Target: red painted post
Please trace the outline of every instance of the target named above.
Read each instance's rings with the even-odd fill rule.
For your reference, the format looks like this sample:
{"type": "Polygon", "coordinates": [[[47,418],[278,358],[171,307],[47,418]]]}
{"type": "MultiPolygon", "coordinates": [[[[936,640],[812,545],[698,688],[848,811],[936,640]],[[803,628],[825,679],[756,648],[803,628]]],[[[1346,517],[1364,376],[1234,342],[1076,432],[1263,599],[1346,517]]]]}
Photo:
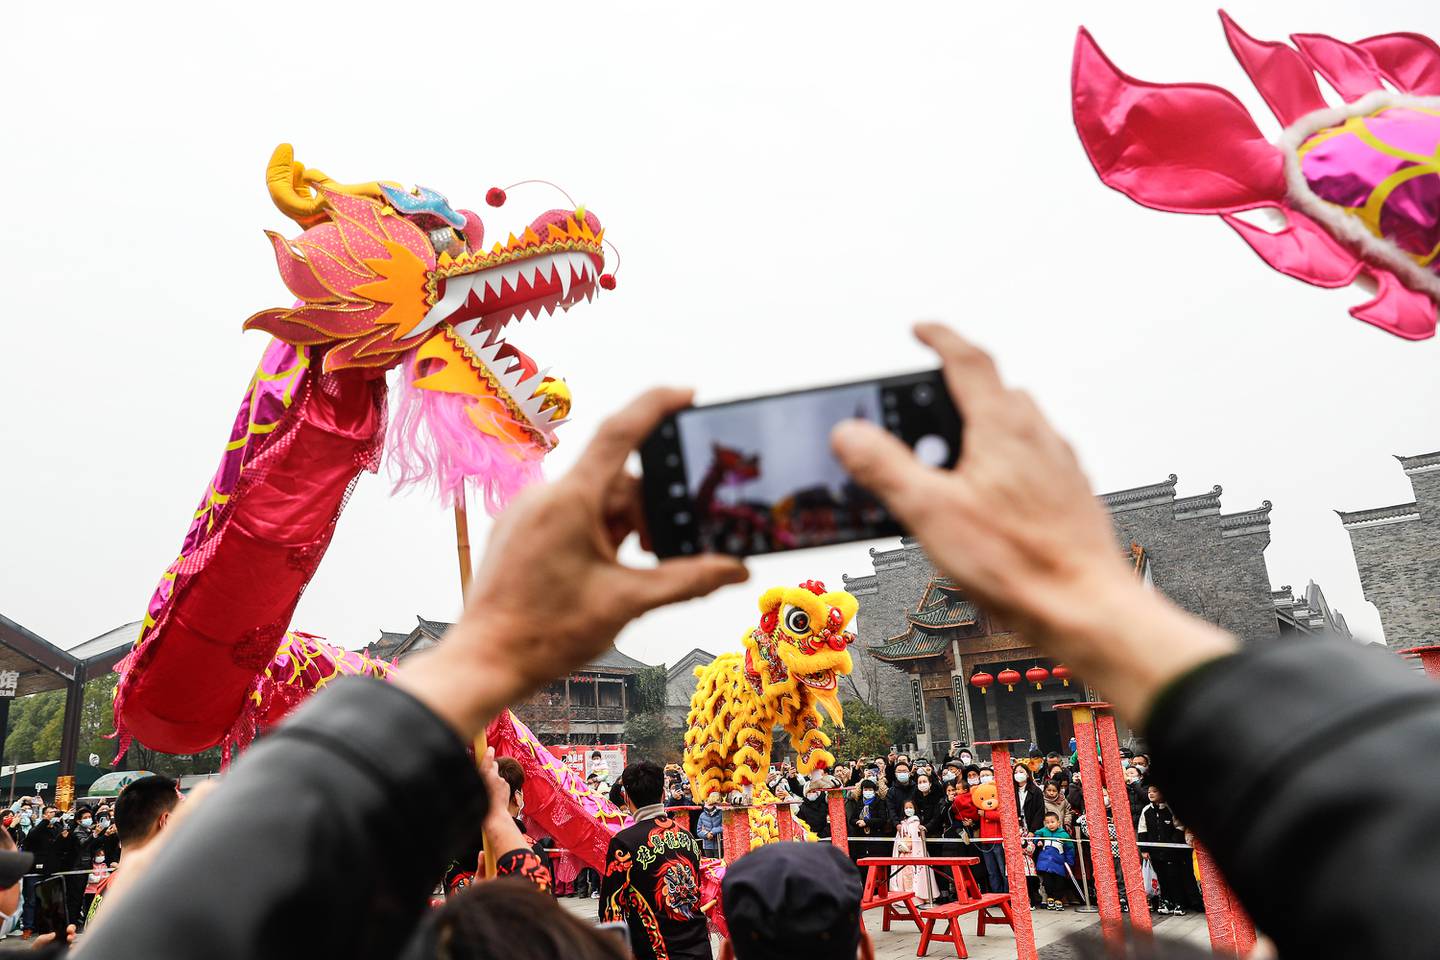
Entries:
{"type": "Polygon", "coordinates": [[[1201,875],[1200,884],[1205,906],[1207,925],[1213,951],[1218,955],[1243,957],[1253,948],[1255,940],[1253,925],[1224,879],[1206,848],[1197,842],[1195,849],[1201,875]]]}
{"type": "Polygon", "coordinates": [[[831,837],[831,843],[847,856],[849,855],[848,834],[848,825],[845,814],[844,788],[838,788],[828,791],[827,806],[831,837]]]}
{"type": "Polygon", "coordinates": [[[751,834],[748,807],[729,807],[723,811],[723,853],[725,862],[730,865],[750,850],[751,834]]]}
{"type": "Polygon", "coordinates": [[[1426,675],[1432,679],[1440,679],[1440,645],[1423,645],[1400,651],[1402,656],[1412,657],[1419,660],[1426,675]]]}
{"type": "Polygon", "coordinates": [[[1129,916],[1132,929],[1147,934],[1152,932],[1147,893],[1144,887],[1141,863],[1134,825],[1129,815],[1128,790],[1123,775],[1116,724],[1108,705],[1095,706],[1095,720],[1102,762],[1101,767],[1106,786],[1111,796],[1123,877],[1130,911],[1129,916]]]}
{"type": "Polygon", "coordinates": [[[1200,871],[1200,887],[1204,903],[1207,926],[1213,952],[1223,956],[1235,956],[1233,932],[1231,928],[1229,895],[1225,883],[1207,850],[1198,843],[1195,848],[1200,871]]]}
{"type": "Polygon", "coordinates": [[[1036,960],[1037,954],[1023,856],[1022,844],[1009,745],[1024,742],[1017,740],[978,742],[974,746],[990,746],[1000,807],[1002,836],[1018,960],[1036,960]]]}
{"type": "Polygon", "coordinates": [[[787,803],[776,803],[774,807],[774,815],[776,819],[778,839],[783,842],[795,841],[796,837],[796,823],[793,814],[793,807],[787,803]]]}
{"type": "Polygon", "coordinates": [[[1103,936],[1113,948],[1123,947],[1124,939],[1123,924],[1108,829],[1102,779],[1096,752],[1096,741],[1093,709],[1097,703],[1058,704],[1056,708],[1071,710],[1080,768],[1092,866],[1092,876],[1103,936]]]}

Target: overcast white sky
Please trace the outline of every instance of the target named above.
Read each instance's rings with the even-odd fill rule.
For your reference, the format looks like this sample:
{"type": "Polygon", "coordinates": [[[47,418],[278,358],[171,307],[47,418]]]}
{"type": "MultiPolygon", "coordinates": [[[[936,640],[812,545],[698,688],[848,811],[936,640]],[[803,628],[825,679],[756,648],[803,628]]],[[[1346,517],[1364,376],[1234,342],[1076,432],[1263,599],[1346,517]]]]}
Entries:
{"type": "MultiPolygon", "coordinates": [[[[1274,501],[1268,564],[1273,585],[1317,580],[1359,633],[1379,639],[1378,617],[1362,597],[1347,537],[1332,511],[1390,504],[1411,496],[1393,456],[1440,449],[1440,342],[1404,343],[1346,316],[1359,291],[1319,291],[1271,271],[1219,220],[1146,211],[1098,183],[1071,128],[1068,85],[1073,34],[1083,21],[1122,68],[1146,80],[1215,82],[1237,93],[1271,135],[1279,128],[1228,51],[1212,3],[919,4],[726,4],[702,15],[678,4],[450,4],[444,12],[318,0],[304,4],[24,4],[7,9],[0,41],[7,138],[0,160],[6,373],[0,391],[0,612],[66,646],[139,617],[213,470],[265,337],[239,329],[250,312],[286,301],[262,227],[295,233],[265,195],[263,165],[276,142],[293,141],[300,159],[346,181],[386,178],[431,186],[481,211],[486,188],[532,176],[556,180],[598,214],[625,256],[617,290],[566,315],[522,328],[515,342],[570,381],[577,406],[549,469],[565,470],[601,418],[648,383],[694,383],[702,401],[917,369],[931,361],[906,335],[914,318],[944,318],[995,351],[1008,377],[1032,391],[1079,448],[1098,492],[1179,477],[1181,496],[1222,484],[1227,512],[1274,501]]],[[[417,496],[392,500],[384,477],[363,479],[294,624],[353,647],[426,618],[452,619],[459,603],[451,514],[417,496]]],[[[651,662],[735,645],[764,586],[868,572],[866,544],[754,560],[752,584],[642,620],[619,638],[623,651],[651,662]]],[[[1257,37],[1319,31],[1350,39],[1401,29],[1440,35],[1433,4],[1243,1],[1229,9],[1257,37]]],[[[501,235],[556,203],[548,193],[519,191],[486,225],[501,235]]]]}

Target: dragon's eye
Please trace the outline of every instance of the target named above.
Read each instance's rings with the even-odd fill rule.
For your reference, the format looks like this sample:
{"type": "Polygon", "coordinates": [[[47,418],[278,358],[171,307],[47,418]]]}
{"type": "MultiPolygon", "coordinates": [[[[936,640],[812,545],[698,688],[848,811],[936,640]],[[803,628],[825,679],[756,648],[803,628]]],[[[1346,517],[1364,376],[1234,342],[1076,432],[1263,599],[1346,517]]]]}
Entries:
{"type": "Polygon", "coordinates": [[[810,615],[801,607],[789,606],[785,609],[783,618],[786,629],[793,634],[802,635],[808,633],[810,628],[810,615]]]}

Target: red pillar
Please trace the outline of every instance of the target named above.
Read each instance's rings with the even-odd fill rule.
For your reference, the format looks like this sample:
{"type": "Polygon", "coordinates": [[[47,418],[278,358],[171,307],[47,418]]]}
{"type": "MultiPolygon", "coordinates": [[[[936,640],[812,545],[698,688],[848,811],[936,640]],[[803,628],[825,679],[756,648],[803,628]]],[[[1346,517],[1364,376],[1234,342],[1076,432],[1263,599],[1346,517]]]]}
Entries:
{"type": "Polygon", "coordinates": [[[777,826],[778,839],[783,842],[795,841],[796,837],[796,823],[793,814],[793,808],[790,804],[782,803],[776,803],[773,808],[777,826]]]}
{"type": "Polygon", "coordinates": [[[1037,954],[1023,858],[1022,843],[1009,748],[1009,744],[1024,742],[1017,740],[978,742],[974,746],[990,746],[1000,807],[1002,836],[1018,960],[1036,960],[1037,954]]]}
{"type": "Polygon", "coordinates": [[[1134,825],[1129,815],[1127,786],[1123,776],[1116,723],[1108,705],[1097,705],[1095,709],[1095,721],[1105,784],[1111,796],[1122,870],[1130,912],[1129,916],[1132,929],[1149,934],[1152,928],[1134,825]]]}
{"type": "Polygon", "coordinates": [[[726,863],[730,864],[749,851],[751,840],[751,833],[748,807],[727,807],[723,813],[723,855],[726,863]]]}
{"type": "Polygon", "coordinates": [[[1213,949],[1216,955],[1244,957],[1254,948],[1256,937],[1253,924],[1238,899],[1230,889],[1206,848],[1198,842],[1195,847],[1200,871],[1200,885],[1205,904],[1207,925],[1213,949]]]}
{"type": "Polygon", "coordinates": [[[1092,865],[1091,875],[1104,938],[1113,947],[1122,947],[1124,942],[1123,924],[1106,819],[1102,778],[1097,756],[1093,708],[1100,704],[1092,703],[1057,704],[1057,709],[1071,710],[1080,767],[1092,865]]]}
{"type": "Polygon", "coordinates": [[[831,835],[831,843],[847,856],[849,855],[848,836],[848,825],[845,814],[844,788],[836,788],[828,791],[827,802],[828,816],[831,835]]]}

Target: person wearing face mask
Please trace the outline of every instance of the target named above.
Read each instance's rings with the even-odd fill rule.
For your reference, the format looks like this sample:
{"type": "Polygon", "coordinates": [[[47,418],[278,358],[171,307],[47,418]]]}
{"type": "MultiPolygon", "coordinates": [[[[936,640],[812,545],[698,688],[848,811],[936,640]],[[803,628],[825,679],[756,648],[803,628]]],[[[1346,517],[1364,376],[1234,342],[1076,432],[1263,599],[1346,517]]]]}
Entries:
{"type": "Polygon", "coordinates": [[[827,790],[839,787],[840,783],[832,778],[821,775],[813,775],[805,782],[803,795],[804,799],[796,814],[819,839],[829,839],[831,832],[828,813],[828,797],[827,790]]]}
{"type": "Polygon", "coordinates": [[[711,792],[705,799],[704,806],[697,819],[695,833],[701,844],[702,854],[707,857],[719,858],[723,847],[723,814],[719,807],[719,793],[711,792]]]}
{"type": "Polygon", "coordinates": [[[67,903],[71,917],[80,918],[86,884],[86,875],[82,872],[90,867],[93,861],[93,850],[96,844],[93,809],[88,806],[81,806],[75,812],[74,817],[62,832],[62,839],[57,843],[56,856],[58,868],[67,873],[66,877],[67,903]]]}
{"type": "Polygon", "coordinates": [[[933,773],[923,770],[915,775],[915,791],[912,800],[916,807],[916,812],[922,824],[928,824],[933,818],[936,812],[941,806],[942,795],[941,790],[937,787],[933,773]]]}
{"type": "Polygon", "coordinates": [[[897,760],[894,769],[894,779],[890,786],[886,799],[891,820],[898,823],[901,819],[904,804],[913,800],[916,793],[915,781],[909,761],[903,757],[897,760]]]}
{"type": "Polygon", "coordinates": [[[34,906],[34,886],[37,881],[54,873],[58,868],[55,857],[57,845],[61,835],[61,819],[55,807],[45,807],[37,821],[26,835],[22,848],[24,852],[32,854],[34,858],[33,875],[25,877],[22,892],[24,911],[22,920],[23,938],[28,940],[33,934],[34,906]]]}
{"type": "Polygon", "coordinates": [[[1128,799],[1132,822],[1138,825],[1142,811],[1149,802],[1146,789],[1142,781],[1141,771],[1133,764],[1125,769],[1125,777],[1128,799]]]}
{"type": "MultiPolygon", "coordinates": [[[[926,830],[918,814],[918,804],[912,800],[902,804],[902,817],[896,825],[896,834],[891,853],[892,857],[923,858],[928,856],[926,845],[926,830]]],[[[892,873],[888,888],[893,892],[912,892],[918,901],[929,903],[935,900],[939,892],[931,869],[926,865],[902,866],[892,873]]]]}
{"type": "Polygon", "coordinates": [[[890,816],[886,800],[880,795],[877,783],[867,776],[846,804],[846,818],[849,835],[853,838],[850,844],[853,858],[857,860],[869,856],[885,856],[889,851],[889,840],[895,834],[894,819],[890,816]]]}
{"type": "Polygon", "coordinates": [[[1043,826],[1045,808],[1043,795],[1034,783],[1032,772],[1024,763],[1017,763],[1013,768],[1013,778],[1017,804],[1017,809],[1023,830],[1027,833],[1032,833],[1043,826]]]}
{"type": "Polygon", "coordinates": [[[17,847],[23,843],[25,837],[29,832],[34,823],[32,808],[29,803],[24,803],[19,808],[18,812],[9,827],[9,831],[17,847]]]}

